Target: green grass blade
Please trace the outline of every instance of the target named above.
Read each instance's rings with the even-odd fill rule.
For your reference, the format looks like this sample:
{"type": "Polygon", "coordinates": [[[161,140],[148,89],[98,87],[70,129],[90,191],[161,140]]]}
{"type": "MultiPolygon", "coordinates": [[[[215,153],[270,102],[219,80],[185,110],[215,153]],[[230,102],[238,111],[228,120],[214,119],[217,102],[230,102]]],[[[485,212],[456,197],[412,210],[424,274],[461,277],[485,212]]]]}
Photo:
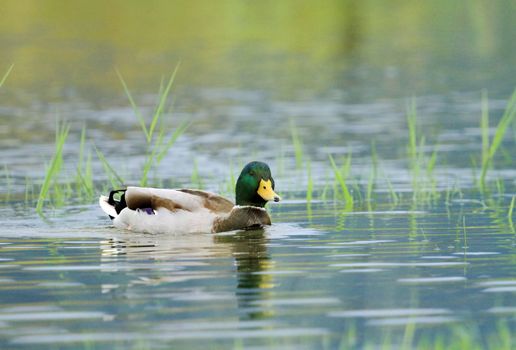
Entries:
{"type": "Polygon", "coordinates": [[[366,200],[368,203],[369,208],[372,198],[373,191],[376,184],[377,174],[378,161],[375,140],[372,140],[371,145],[371,170],[368,181],[366,193],[366,200]]]}
{"type": "MultiPolygon", "coordinates": [[[[482,168],[479,182],[481,191],[484,192],[485,182],[490,165],[498,149],[502,142],[508,128],[516,115],[516,91],[515,89],[508,102],[506,108],[498,124],[492,140],[490,144],[487,141],[482,150],[483,154],[482,168]],[[484,149],[489,144],[486,158],[484,149]]],[[[484,139],[484,133],[488,132],[483,130],[489,127],[484,125],[486,121],[482,120],[483,136],[484,139]]],[[[483,119],[487,117],[483,117],[483,119]]]]}
{"type": "Polygon", "coordinates": [[[108,162],[102,152],[95,146],[94,147],[97,155],[102,164],[104,169],[108,175],[109,178],[113,188],[119,187],[117,186],[119,185],[124,186],[125,182],[123,178],[120,176],[118,174],[114,169],[108,162]]]}
{"type": "Polygon", "coordinates": [[[233,170],[233,165],[231,160],[230,163],[230,193],[234,195],[236,192],[236,179],[235,174],[233,170]]]}
{"type": "Polygon", "coordinates": [[[434,177],[434,172],[438,157],[439,144],[436,144],[428,162],[427,161],[426,169],[428,180],[429,199],[437,199],[440,194],[438,190],[437,192],[436,185],[436,181],[434,177]]]}
{"type": "Polygon", "coordinates": [[[144,187],[148,185],[149,174],[154,165],[158,165],[156,161],[158,149],[160,149],[163,143],[165,133],[164,129],[160,129],[158,136],[151,147],[149,147],[143,168],[142,175],[140,179],[140,186],[144,187]]]}
{"type": "Polygon", "coordinates": [[[232,159],[229,159],[229,180],[224,181],[224,185],[222,187],[222,191],[229,196],[234,196],[235,192],[235,184],[236,186],[235,179],[233,161],[232,159]]]}
{"type": "Polygon", "coordinates": [[[164,79],[166,79],[162,76],[160,79],[160,83],[158,91],[158,94],[156,98],[156,102],[155,105],[157,106],[159,104],[164,88],[164,79]]]}
{"type": "Polygon", "coordinates": [[[138,120],[141,128],[144,133],[147,143],[150,143],[150,139],[151,139],[149,131],[147,129],[145,121],[138,108],[128,88],[126,83],[118,69],[115,69],[117,75],[124,89],[126,95],[138,120]]]}
{"type": "Polygon", "coordinates": [[[84,132],[81,135],[81,140],[79,162],[77,168],[76,181],[75,179],[77,191],[75,195],[80,196],[84,193],[88,199],[93,197],[94,193],[94,189],[92,168],[91,163],[92,159],[91,152],[88,152],[85,162],[84,159],[84,136],[83,138],[84,132]]]}
{"type": "Polygon", "coordinates": [[[85,146],[86,130],[85,126],[84,125],[81,131],[80,142],[79,147],[78,166],[77,165],[78,171],[78,172],[82,172],[83,168],[84,150],[85,146]]]}
{"type": "MultiPolygon", "coordinates": [[[[410,170],[412,174],[413,200],[416,201],[419,193],[420,179],[420,163],[422,156],[418,151],[417,123],[417,114],[416,99],[413,97],[407,105],[407,109],[406,113],[407,123],[409,134],[409,142],[407,148],[409,163],[410,170]]],[[[420,145],[424,142],[424,138],[419,141],[420,145]]],[[[418,149],[422,150],[422,146],[418,149]]]]}
{"type": "MultiPolygon", "coordinates": [[[[352,208],[353,204],[353,197],[350,192],[346,183],[345,179],[342,174],[341,171],[337,166],[331,154],[329,154],[329,158],[334,174],[336,180],[339,185],[345,200],[347,208],[348,206],[352,208]]],[[[350,157],[348,157],[348,160],[350,160],[350,157]]]]}
{"type": "Polygon", "coordinates": [[[368,180],[366,194],[366,200],[369,204],[371,202],[372,198],[372,194],[373,192],[376,179],[376,176],[373,168],[372,167],[368,180]]]}
{"type": "Polygon", "coordinates": [[[174,81],[178,70],[180,66],[180,63],[178,63],[175,68],[164,90],[160,92],[160,96],[159,103],[154,113],[148,132],[148,138],[149,136],[148,143],[152,138],[153,134],[157,124],[159,120],[163,113],[163,111],[167,101],[169,93],[174,81]]]}
{"type": "Polygon", "coordinates": [[[312,200],[313,196],[313,182],[311,170],[311,164],[310,160],[307,160],[307,183],[306,200],[307,204],[310,204],[312,200]]]}
{"type": "Polygon", "coordinates": [[[56,177],[61,169],[62,163],[62,156],[64,145],[69,134],[70,126],[67,124],[59,125],[58,123],[56,130],[56,146],[55,151],[49,166],[47,168],[44,180],[40,190],[36,206],[36,210],[40,215],[42,212],[43,206],[46,199],[48,195],[52,183],[56,181],[56,177]]]}
{"type": "Polygon", "coordinates": [[[416,121],[417,117],[416,106],[416,102],[415,98],[412,98],[410,104],[407,105],[407,121],[409,132],[409,143],[408,147],[409,159],[414,163],[416,162],[417,154],[417,132],[416,121]]]}
{"type": "Polygon", "coordinates": [[[301,169],[303,165],[303,148],[301,139],[300,139],[298,130],[293,120],[290,120],[290,122],[291,136],[294,149],[296,166],[297,169],[301,169]]]}
{"type": "Polygon", "coordinates": [[[180,136],[185,133],[187,129],[191,126],[192,122],[186,122],[186,121],[178,125],[180,126],[176,128],[166,144],[164,144],[164,145],[158,154],[156,158],[156,161],[158,165],[170,149],[175,143],[180,136]]]}
{"type": "Polygon", "coordinates": [[[91,151],[89,151],[87,156],[85,165],[84,174],[82,177],[84,181],[84,187],[88,196],[91,198],[94,194],[93,172],[92,171],[92,156],[91,151]]]}
{"type": "Polygon", "coordinates": [[[86,129],[84,125],[83,126],[80,137],[78,161],[77,164],[75,180],[76,190],[76,194],[78,197],[82,197],[82,193],[86,192],[85,184],[82,173],[83,173],[84,159],[84,153],[86,133],[86,129]]]}
{"type": "Polygon", "coordinates": [[[433,174],[437,160],[439,144],[435,145],[435,146],[430,158],[428,161],[427,166],[427,173],[429,177],[433,177],[433,174]]]}
{"type": "Polygon", "coordinates": [[[510,204],[508,212],[508,216],[512,222],[513,211],[515,206],[516,196],[516,195],[514,196],[513,196],[510,204]]]}
{"type": "Polygon", "coordinates": [[[194,159],[193,164],[193,168],[191,178],[191,183],[198,189],[202,189],[203,187],[202,179],[199,173],[198,169],[198,165],[196,159],[194,159]]]}
{"type": "Polygon", "coordinates": [[[486,90],[482,90],[481,101],[481,125],[482,151],[482,165],[487,164],[489,157],[489,112],[488,99],[488,95],[486,90]]]}
{"type": "Polygon", "coordinates": [[[351,169],[351,161],[352,153],[350,152],[347,156],[345,161],[341,169],[341,173],[342,173],[344,178],[347,179],[351,169]]]}
{"type": "Polygon", "coordinates": [[[144,170],[140,182],[142,186],[146,185],[151,168],[160,164],[162,160],[177,140],[186,130],[191,124],[184,122],[179,125],[165,143],[165,127],[161,118],[164,112],[168,97],[180,64],[177,64],[166,86],[163,88],[163,80],[160,85],[159,101],[153,116],[149,129],[150,139],[155,141],[149,145],[150,151],[147,156],[144,166],[144,170]],[[157,138],[154,135],[156,130],[159,130],[157,138]]]}
{"type": "Polygon", "coordinates": [[[78,162],[76,172],[76,178],[75,182],[76,186],[76,196],[82,196],[83,192],[86,196],[86,198],[92,198],[94,193],[93,177],[91,163],[91,151],[88,152],[87,156],[85,156],[86,140],[86,127],[83,125],[81,132],[79,148],[78,162]]]}
{"type": "Polygon", "coordinates": [[[508,218],[509,225],[513,233],[515,232],[513,220],[513,211],[515,206],[516,196],[515,194],[512,198],[509,208],[507,216],[508,218]]]}
{"type": "Polygon", "coordinates": [[[387,185],[389,190],[390,197],[393,204],[396,207],[399,202],[399,197],[396,193],[392,184],[389,178],[386,178],[387,185]]]}
{"type": "Polygon", "coordinates": [[[14,67],[14,64],[12,64],[8,69],[7,71],[1,79],[0,82],[0,87],[2,86],[11,72],[14,67]]]}
{"type": "Polygon", "coordinates": [[[505,111],[498,125],[494,136],[489,149],[489,158],[492,159],[498,149],[509,126],[514,118],[516,114],[516,89],[512,95],[508,103],[505,111]]]}

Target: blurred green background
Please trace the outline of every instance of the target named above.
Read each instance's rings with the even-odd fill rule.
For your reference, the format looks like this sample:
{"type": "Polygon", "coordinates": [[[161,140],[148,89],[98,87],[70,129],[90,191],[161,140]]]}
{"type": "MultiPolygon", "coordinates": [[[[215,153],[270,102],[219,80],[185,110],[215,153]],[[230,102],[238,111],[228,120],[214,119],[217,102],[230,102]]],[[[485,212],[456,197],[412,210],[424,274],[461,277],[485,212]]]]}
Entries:
{"type": "Polygon", "coordinates": [[[1,7],[0,36],[0,69],[4,72],[11,63],[15,63],[16,70],[9,80],[9,86],[46,100],[74,96],[98,102],[122,93],[114,69],[118,66],[130,86],[142,92],[155,90],[161,76],[169,74],[178,61],[182,62],[179,79],[179,86],[261,89],[281,98],[297,98],[306,93],[325,94],[337,90],[353,94],[354,98],[393,97],[461,91],[473,91],[485,88],[505,96],[512,91],[516,50],[515,40],[516,2],[507,0],[429,1],[300,1],[121,1],[4,0],[1,7]]]}

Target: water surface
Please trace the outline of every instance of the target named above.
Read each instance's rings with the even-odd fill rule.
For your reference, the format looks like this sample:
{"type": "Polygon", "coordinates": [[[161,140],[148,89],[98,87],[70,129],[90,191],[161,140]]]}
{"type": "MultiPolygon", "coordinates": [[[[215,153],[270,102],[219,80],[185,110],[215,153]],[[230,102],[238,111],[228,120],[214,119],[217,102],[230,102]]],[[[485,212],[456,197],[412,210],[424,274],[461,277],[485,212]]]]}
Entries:
{"type": "Polygon", "coordinates": [[[29,217],[27,227],[11,231],[7,222],[7,233],[2,240],[0,329],[4,345],[30,349],[39,346],[65,348],[111,348],[214,347],[218,348],[237,347],[337,348],[343,346],[359,347],[404,342],[408,326],[413,328],[415,340],[439,337],[449,342],[459,333],[468,330],[471,337],[488,345],[489,338],[514,328],[516,278],[513,267],[516,242],[514,233],[496,223],[485,213],[473,213],[470,207],[461,212],[467,217],[475,215],[477,225],[469,227],[457,227],[457,217],[435,212],[404,213],[372,212],[368,216],[347,214],[344,219],[321,203],[312,209],[321,216],[312,218],[310,223],[297,224],[288,218],[306,210],[304,205],[284,204],[273,207],[274,225],[263,230],[227,233],[218,235],[198,234],[185,236],[147,235],[129,233],[106,227],[107,221],[94,206],[83,208],[78,221],[62,218],[58,220],[66,229],[44,225],[29,217]]]}

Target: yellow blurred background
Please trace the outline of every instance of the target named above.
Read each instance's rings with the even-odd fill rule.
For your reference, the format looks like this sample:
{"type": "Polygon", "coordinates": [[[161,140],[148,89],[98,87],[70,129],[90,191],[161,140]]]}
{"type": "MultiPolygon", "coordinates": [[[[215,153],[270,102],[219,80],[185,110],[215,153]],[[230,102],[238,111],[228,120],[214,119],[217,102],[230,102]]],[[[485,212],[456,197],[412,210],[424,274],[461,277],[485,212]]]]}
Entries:
{"type": "Polygon", "coordinates": [[[443,88],[457,80],[456,89],[480,88],[493,83],[483,70],[491,68],[490,75],[507,74],[508,65],[502,61],[514,55],[513,35],[508,29],[513,27],[516,5],[510,1],[492,1],[474,0],[465,2],[447,1],[418,2],[410,1],[242,1],[238,0],[200,1],[121,1],[4,0],[1,5],[0,38],[0,71],[4,72],[12,62],[16,65],[8,85],[46,99],[78,94],[94,99],[122,91],[114,70],[117,66],[131,87],[143,92],[156,89],[162,76],[170,74],[177,62],[182,61],[178,84],[184,86],[262,89],[284,96],[306,89],[316,91],[351,88],[353,84],[373,84],[381,91],[395,90],[401,95],[420,89],[425,92],[443,88]],[[476,86],[468,87],[469,75],[478,74],[476,86]],[[447,81],[449,74],[456,78],[447,81]]]}

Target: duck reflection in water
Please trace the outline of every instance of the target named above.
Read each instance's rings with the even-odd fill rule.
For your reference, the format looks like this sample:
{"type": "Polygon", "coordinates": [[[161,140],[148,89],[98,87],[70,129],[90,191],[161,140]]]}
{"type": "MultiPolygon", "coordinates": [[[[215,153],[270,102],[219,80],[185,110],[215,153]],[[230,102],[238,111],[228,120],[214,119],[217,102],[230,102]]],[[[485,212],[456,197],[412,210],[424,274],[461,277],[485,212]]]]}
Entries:
{"type": "Polygon", "coordinates": [[[265,308],[260,301],[267,299],[272,298],[272,292],[271,290],[274,286],[273,275],[266,273],[273,268],[273,263],[267,250],[267,241],[266,234],[264,229],[253,230],[241,231],[233,235],[224,235],[216,236],[216,242],[230,244],[235,261],[237,270],[237,284],[236,293],[241,319],[246,320],[254,320],[269,317],[273,315],[273,310],[265,308]]]}
{"type": "MultiPolygon", "coordinates": [[[[203,283],[220,277],[219,273],[214,274],[208,266],[222,258],[234,259],[232,266],[236,266],[236,288],[229,285],[223,286],[223,290],[234,292],[241,318],[245,320],[270,317],[273,313],[271,309],[267,309],[261,301],[272,298],[273,278],[268,272],[274,267],[267,249],[268,238],[265,229],[256,229],[220,234],[198,234],[173,236],[165,235],[133,234],[135,233],[121,234],[101,242],[101,268],[111,272],[118,271],[117,283],[111,283],[102,287],[103,294],[117,290],[117,294],[134,295],[133,286],[150,285],[155,286],[172,283],[170,293],[173,297],[185,295],[189,296],[193,293],[212,293],[213,282],[203,283]]],[[[147,290],[147,297],[151,297],[152,290],[147,290]]]]}

